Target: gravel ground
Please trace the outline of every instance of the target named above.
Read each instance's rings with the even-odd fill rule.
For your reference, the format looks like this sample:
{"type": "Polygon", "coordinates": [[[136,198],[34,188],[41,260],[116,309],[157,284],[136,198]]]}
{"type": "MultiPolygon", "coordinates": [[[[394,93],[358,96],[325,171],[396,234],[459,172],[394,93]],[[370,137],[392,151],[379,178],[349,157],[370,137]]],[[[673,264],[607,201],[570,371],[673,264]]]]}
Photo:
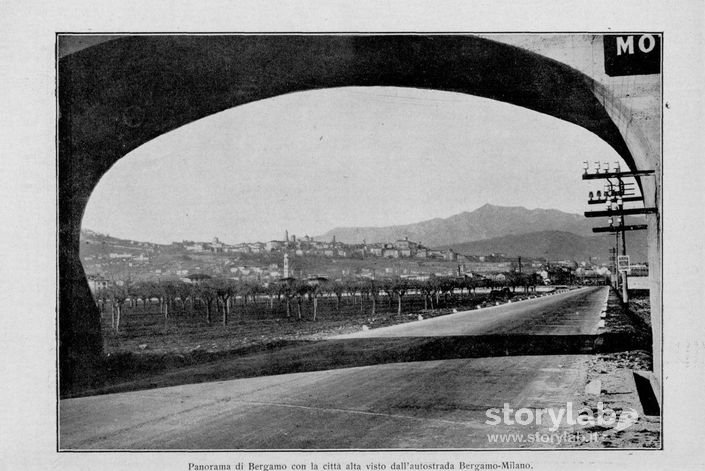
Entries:
{"type": "Polygon", "coordinates": [[[579,398],[583,406],[594,408],[599,401],[618,413],[631,408],[637,411],[639,418],[632,426],[620,431],[609,429],[594,428],[598,435],[598,441],[585,443],[576,442],[575,447],[600,448],[661,448],[661,416],[645,416],[637,393],[633,375],[634,370],[650,376],[653,367],[650,330],[648,297],[634,298],[629,304],[627,310],[623,307],[615,293],[611,292],[608,300],[606,322],[606,326],[615,331],[627,332],[637,337],[645,348],[606,354],[597,354],[588,359],[586,384],[600,382],[600,394],[584,394],[579,398]]]}

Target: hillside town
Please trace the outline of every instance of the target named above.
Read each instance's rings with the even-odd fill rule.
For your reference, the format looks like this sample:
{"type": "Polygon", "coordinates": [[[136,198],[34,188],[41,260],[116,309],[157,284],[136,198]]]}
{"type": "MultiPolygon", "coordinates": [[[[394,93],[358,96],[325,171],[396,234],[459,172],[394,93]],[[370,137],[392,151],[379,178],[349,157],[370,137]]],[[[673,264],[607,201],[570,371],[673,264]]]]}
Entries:
{"type": "Polygon", "coordinates": [[[546,285],[552,282],[565,282],[572,278],[597,283],[610,275],[609,267],[585,261],[534,259],[500,253],[477,255],[456,253],[453,249],[433,249],[407,237],[390,242],[347,244],[336,240],[334,235],[330,241],[318,240],[307,235],[300,238],[285,231],[283,239],[259,242],[228,244],[215,237],[209,242],[185,241],[163,244],[119,239],[85,229],[82,233],[81,256],[91,288],[106,287],[110,282],[127,279],[140,280],[178,280],[190,282],[200,276],[217,277],[267,284],[291,277],[302,279],[321,277],[328,279],[397,277],[423,281],[432,276],[466,277],[502,281],[508,272],[518,272],[538,274],[546,285]]]}

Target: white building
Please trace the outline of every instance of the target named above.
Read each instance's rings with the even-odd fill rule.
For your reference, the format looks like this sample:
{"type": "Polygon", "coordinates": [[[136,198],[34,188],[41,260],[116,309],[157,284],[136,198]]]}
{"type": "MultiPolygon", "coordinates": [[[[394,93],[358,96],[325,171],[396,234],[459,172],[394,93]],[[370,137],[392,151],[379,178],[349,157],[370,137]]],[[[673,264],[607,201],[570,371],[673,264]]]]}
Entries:
{"type": "Polygon", "coordinates": [[[109,256],[110,259],[130,259],[134,256],[133,255],[129,253],[110,253],[109,256]]]}
{"type": "Polygon", "coordinates": [[[192,243],[194,244],[186,245],[184,246],[187,251],[198,253],[203,252],[205,252],[205,244],[201,243],[192,243]]]}

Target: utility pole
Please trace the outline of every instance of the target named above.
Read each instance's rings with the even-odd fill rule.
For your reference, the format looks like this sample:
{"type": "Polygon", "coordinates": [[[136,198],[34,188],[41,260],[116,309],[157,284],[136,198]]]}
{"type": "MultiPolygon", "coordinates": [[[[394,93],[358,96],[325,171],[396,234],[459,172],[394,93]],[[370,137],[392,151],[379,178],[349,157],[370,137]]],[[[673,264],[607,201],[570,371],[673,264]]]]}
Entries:
{"type": "Polygon", "coordinates": [[[617,272],[617,251],[616,246],[609,249],[610,273],[611,271],[611,285],[618,291],[618,277],[616,276],[617,272]]]}
{"type": "Polygon", "coordinates": [[[643,230],[647,228],[646,224],[636,225],[627,225],[625,219],[626,215],[652,214],[657,212],[657,208],[624,208],[624,202],[630,202],[643,201],[643,197],[636,195],[633,191],[633,183],[625,183],[623,178],[631,177],[654,176],[654,170],[630,171],[622,172],[619,163],[615,162],[614,170],[610,172],[609,163],[605,162],[604,169],[600,170],[600,162],[595,162],[596,171],[590,174],[588,161],[584,161],[584,172],[582,178],[584,180],[602,179],[607,180],[604,193],[597,191],[595,195],[590,191],[588,204],[605,204],[605,211],[591,211],[583,213],[587,217],[608,217],[609,226],[592,228],[594,233],[606,232],[615,233],[614,266],[615,273],[617,274],[614,287],[618,292],[621,284],[622,298],[623,303],[628,303],[628,282],[629,258],[626,252],[626,231],[643,230]],[[621,236],[621,256],[619,256],[620,232],[621,236]],[[626,267],[622,266],[626,261],[626,267]]]}
{"type": "Polygon", "coordinates": [[[614,280],[615,286],[614,286],[617,291],[619,291],[621,283],[620,276],[617,263],[619,251],[619,244],[620,232],[615,230],[615,245],[613,253],[613,261],[615,278],[614,280]]]}

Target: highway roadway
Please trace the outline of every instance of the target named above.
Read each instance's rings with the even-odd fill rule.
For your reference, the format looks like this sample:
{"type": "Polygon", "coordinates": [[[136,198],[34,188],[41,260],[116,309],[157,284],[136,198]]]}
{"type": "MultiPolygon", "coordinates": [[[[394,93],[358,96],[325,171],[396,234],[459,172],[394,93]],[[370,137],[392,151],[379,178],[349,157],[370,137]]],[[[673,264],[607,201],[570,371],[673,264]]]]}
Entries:
{"type": "MultiPolygon", "coordinates": [[[[587,355],[552,355],[510,356],[398,363],[206,383],[64,400],[60,402],[60,449],[258,449],[477,448],[520,447],[529,445],[489,443],[487,433],[516,432],[509,426],[489,426],[485,424],[487,409],[508,403],[515,408],[561,407],[581,393],[586,382],[587,355]]],[[[606,288],[587,288],[562,294],[388,328],[361,332],[357,335],[390,337],[468,335],[506,333],[531,334],[588,334],[596,332],[600,310],[607,294],[606,288]]],[[[536,430],[529,426],[522,433],[536,430]]]]}
{"type": "Polygon", "coordinates": [[[593,287],[569,291],[473,311],[466,311],[410,323],[375,329],[333,337],[337,339],[352,338],[397,337],[421,337],[473,335],[510,334],[590,335],[597,333],[600,310],[606,299],[608,290],[606,287],[593,287]]]}

